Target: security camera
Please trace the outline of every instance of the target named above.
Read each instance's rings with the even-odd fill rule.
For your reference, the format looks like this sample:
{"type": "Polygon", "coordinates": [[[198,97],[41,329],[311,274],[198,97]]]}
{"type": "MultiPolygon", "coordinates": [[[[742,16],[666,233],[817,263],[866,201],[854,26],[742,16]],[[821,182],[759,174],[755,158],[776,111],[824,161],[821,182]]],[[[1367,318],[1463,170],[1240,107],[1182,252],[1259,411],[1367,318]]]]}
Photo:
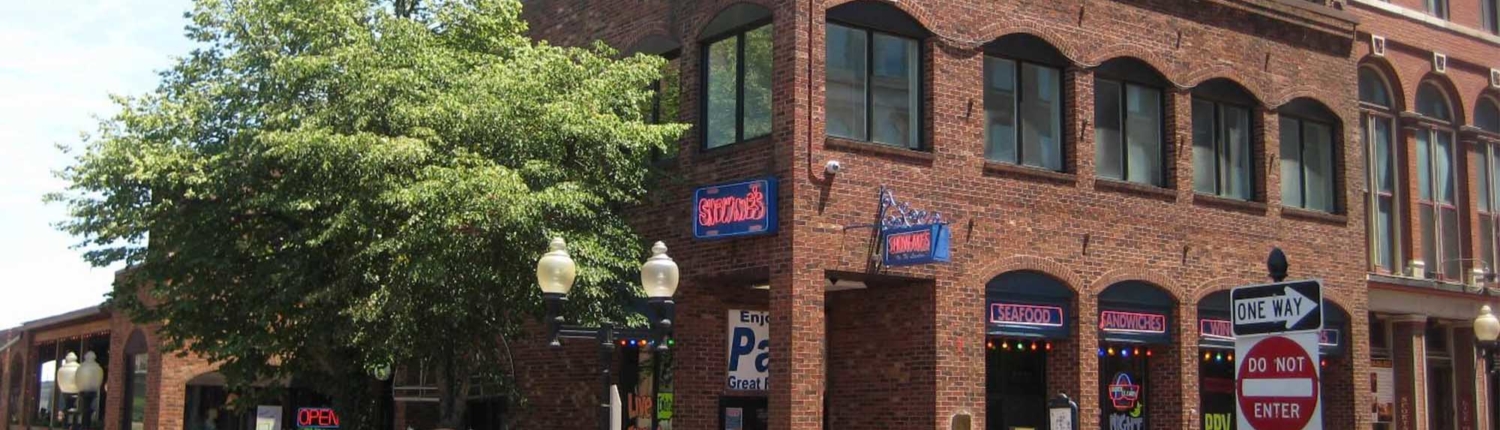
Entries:
{"type": "Polygon", "coordinates": [[[842,169],[841,163],[836,160],[829,160],[825,166],[825,173],[829,175],[836,175],[840,173],[842,169]]]}

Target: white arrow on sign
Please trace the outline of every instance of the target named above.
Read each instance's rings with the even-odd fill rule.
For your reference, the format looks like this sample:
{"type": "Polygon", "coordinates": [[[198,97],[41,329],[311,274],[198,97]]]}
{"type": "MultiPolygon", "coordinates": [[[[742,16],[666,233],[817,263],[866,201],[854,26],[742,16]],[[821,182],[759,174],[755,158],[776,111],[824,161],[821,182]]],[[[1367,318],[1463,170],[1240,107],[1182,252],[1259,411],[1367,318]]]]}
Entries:
{"type": "Polygon", "coordinates": [[[1234,324],[1254,324],[1278,322],[1284,322],[1286,328],[1290,329],[1298,322],[1314,312],[1319,304],[1287,285],[1284,289],[1284,295],[1236,300],[1234,304],[1234,324]]]}

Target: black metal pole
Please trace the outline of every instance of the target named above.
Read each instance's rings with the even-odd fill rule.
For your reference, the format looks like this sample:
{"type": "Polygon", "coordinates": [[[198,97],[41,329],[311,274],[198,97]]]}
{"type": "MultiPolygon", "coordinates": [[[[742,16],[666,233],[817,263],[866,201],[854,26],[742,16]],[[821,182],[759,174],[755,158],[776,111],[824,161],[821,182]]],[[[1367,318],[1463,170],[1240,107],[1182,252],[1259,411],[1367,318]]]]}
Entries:
{"type": "Polygon", "coordinates": [[[614,336],[613,325],[605,324],[598,330],[598,340],[600,344],[600,356],[602,392],[600,430],[610,430],[610,424],[613,418],[611,408],[612,353],[614,346],[614,336]]]}

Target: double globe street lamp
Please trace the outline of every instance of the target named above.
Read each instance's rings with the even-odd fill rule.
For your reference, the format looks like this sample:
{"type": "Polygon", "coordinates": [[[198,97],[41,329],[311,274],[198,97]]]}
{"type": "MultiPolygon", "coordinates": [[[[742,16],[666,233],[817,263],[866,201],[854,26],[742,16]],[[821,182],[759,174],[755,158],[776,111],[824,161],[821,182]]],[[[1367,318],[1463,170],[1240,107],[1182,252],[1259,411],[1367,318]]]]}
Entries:
{"type": "Polygon", "coordinates": [[[675,311],[673,297],[678,286],[680,273],[677,265],[666,253],[668,248],[661,242],[657,242],[651,247],[652,255],[641,267],[641,284],[648,296],[650,325],[649,331],[637,329],[618,329],[609,324],[593,327],[566,324],[561,309],[577,277],[577,268],[567,251],[566,242],[561,238],[553,238],[548,250],[537,262],[537,280],[545,302],[549,344],[554,347],[561,347],[561,339],[579,339],[594,340],[600,345],[600,365],[603,390],[601,403],[600,428],[609,430],[611,420],[611,370],[615,343],[641,339],[643,348],[648,341],[660,352],[668,351],[672,340],[672,321],[675,311]]]}
{"type": "MultiPolygon", "coordinates": [[[[97,356],[93,351],[85,352],[84,362],[80,364],[76,353],[70,352],[65,356],[64,362],[57,370],[56,379],[57,387],[60,392],[75,396],[75,407],[69,409],[65,420],[72,421],[72,416],[81,416],[81,428],[92,428],[92,400],[93,394],[98,392],[103,382],[103,369],[97,362],[97,356]]],[[[69,429],[78,422],[67,422],[69,429]]]]}

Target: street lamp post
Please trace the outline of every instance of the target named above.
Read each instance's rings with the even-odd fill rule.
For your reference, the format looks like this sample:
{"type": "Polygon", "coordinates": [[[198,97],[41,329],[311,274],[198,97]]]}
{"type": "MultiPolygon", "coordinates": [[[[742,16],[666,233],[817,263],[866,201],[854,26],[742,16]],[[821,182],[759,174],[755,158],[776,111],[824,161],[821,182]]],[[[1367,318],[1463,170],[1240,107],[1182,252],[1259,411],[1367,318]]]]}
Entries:
{"type": "Polygon", "coordinates": [[[97,357],[94,352],[90,351],[85,353],[84,361],[79,367],[75,375],[77,388],[81,394],[81,401],[82,426],[86,429],[92,429],[92,420],[94,412],[93,407],[93,400],[102,385],[104,374],[102,367],[97,362],[97,357]]]}
{"type": "Polygon", "coordinates": [[[73,428],[73,419],[78,402],[76,398],[79,392],[79,388],[77,384],[77,373],[79,369],[78,357],[74,352],[70,352],[65,356],[64,363],[57,368],[56,379],[56,388],[62,393],[74,397],[74,406],[69,408],[64,398],[64,426],[68,428],[73,428]]]}
{"type": "Polygon", "coordinates": [[[601,386],[600,428],[608,430],[612,419],[610,409],[611,367],[615,342],[628,339],[650,338],[660,353],[669,350],[675,306],[673,299],[679,280],[679,268],[666,253],[667,247],[660,241],[652,246],[652,255],[641,268],[641,281],[649,299],[652,323],[649,331],[637,329],[618,329],[609,324],[596,327],[566,324],[561,309],[576,278],[577,272],[576,265],[568,254],[565,241],[561,238],[555,238],[550,242],[549,251],[540,258],[537,265],[537,280],[545,302],[550,346],[561,347],[561,339],[580,339],[596,341],[600,347],[601,386]]]}
{"type": "Polygon", "coordinates": [[[1500,338],[1500,321],[1492,312],[1490,306],[1486,305],[1481,307],[1480,314],[1474,321],[1474,329],[1478,346],[1481,350],[1489,368],[1489,373],[1493,374],[1500,370],[1500,364],[1496,363],[1497,351],[1500,351],[1500,342],[1496,341],[1500,338]]]}

